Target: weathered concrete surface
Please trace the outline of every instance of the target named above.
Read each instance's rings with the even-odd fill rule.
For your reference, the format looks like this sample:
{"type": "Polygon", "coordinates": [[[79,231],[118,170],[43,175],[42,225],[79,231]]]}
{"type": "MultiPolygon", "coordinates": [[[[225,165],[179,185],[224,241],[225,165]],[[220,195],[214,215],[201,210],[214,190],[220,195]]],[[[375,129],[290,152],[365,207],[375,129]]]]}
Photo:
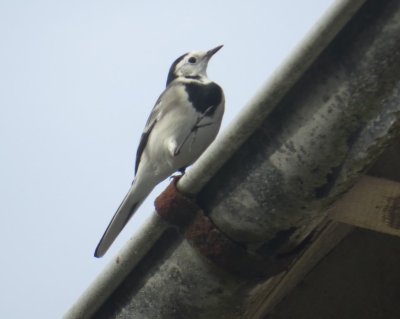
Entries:
{"type": "Polygon", "coordinates": [[[246,292],[245,286],[249,283],[225,273],[206,260],[175,232],[172,228],[169,232],[165,233],[153,248],[97,313],[93,318],[148,319],[160,319],[169,318],[177,319],[200,318],[233,318],[241,311],[241,303],[244,298],[240,291],[246,292]]]}
{"type": "Polygon", "coordinates": [[[309,233],[322,217],[321,210],[332,202],[355,181],[356,177],[370,165],[398,132],[400,111],[400,1],[369,1],[323,53],[317,61],[285,97],[241,149],[215,176],[200,195],[200,202],[216,225],[236,241],[271,254],[281,253],[292,249],[309,233]],[[287,230],[287,236],[281,236],[283,230],[287,230]]]}

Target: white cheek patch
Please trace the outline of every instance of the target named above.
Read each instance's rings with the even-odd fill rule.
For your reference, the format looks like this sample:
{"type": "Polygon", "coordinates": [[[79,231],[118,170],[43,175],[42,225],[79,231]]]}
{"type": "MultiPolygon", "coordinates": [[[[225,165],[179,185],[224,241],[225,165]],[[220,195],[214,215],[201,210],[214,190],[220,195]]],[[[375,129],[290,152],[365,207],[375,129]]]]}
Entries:
{"type": "Polygon", "coordinates": [[[180,62],[178,64],[176,68],[176,70],[178,74],[182,72],[179,72],[179,70],[181,70],[183,66],[187,63],[186,60],[186,58],[184,59],[180,62]]]}

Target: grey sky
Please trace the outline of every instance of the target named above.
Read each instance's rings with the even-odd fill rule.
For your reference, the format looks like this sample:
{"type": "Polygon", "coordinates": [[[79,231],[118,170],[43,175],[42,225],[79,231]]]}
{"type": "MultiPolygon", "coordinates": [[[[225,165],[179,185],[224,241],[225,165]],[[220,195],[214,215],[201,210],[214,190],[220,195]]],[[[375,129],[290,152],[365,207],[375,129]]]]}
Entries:
{"type": "Polygon", "coordinates": [[[179,55],[194,49],[206,50],[221,44],[226,45],[210,62],[208,75],[225,89],[226,101],[225,127],[290,52],[334,0],[228,1],[88,1],[0,0],[0,143],[1,147],[0,190],[2,228],[0,238],[2,245],[0,318],[60,318],[130,236],[153,206],[152,201],[158,190],[146,201],[104,258],[96,260],[93,256],[94,248],[133,179],[134,157],[141,132],[151,108],[164,87],[169,66],[179,55]]]}

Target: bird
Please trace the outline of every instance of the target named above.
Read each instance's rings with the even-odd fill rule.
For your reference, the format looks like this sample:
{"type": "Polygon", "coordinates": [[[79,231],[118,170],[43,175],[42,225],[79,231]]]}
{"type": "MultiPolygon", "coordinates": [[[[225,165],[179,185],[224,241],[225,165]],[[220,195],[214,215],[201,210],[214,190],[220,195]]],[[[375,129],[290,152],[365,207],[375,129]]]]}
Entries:
{"type": "Polygon", "coordinates": [[[136,154],[135,177],[129,190],[110,222],[95,250],[94,257],[100,257],[104,255],[138,208],[155,186],[173,174],[179,172],[183,175],[187,167],[194,163],[213,141],[217,135],[220,128],[225,106],[225,99],[223,90],[218,84],[210,80],[207,75],[207,68],[211,57],[221,49],[223,44],[207,51],[193,51],[183,54],[174,61],[169,70],[165,89],[161,94],[153,107],[142,134],[136,154]]]}

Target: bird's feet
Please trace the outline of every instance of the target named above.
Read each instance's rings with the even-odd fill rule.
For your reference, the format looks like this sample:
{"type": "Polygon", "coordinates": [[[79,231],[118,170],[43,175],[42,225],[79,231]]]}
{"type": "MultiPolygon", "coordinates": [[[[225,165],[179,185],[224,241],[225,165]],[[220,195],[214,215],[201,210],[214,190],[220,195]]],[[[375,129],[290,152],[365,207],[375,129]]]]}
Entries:
{"type": "Polygon", "coordinates": [[[169,179],[171,180],[173,179],[177,181],[185,174],[186,167],[179,169],[175,174],[171,175],[169,179]]]}

